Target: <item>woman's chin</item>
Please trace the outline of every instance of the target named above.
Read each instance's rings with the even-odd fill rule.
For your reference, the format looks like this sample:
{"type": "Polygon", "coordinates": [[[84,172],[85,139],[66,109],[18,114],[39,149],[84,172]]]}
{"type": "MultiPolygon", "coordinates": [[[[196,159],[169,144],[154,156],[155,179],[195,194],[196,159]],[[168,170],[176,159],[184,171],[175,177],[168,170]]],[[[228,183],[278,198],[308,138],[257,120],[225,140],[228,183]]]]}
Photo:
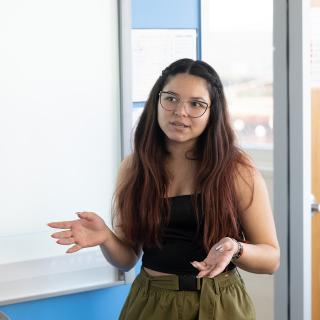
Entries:
{"type": "Polygon", "coordinates": [[[172,144],[181,144],[188,145],[188,147],[192,146],[195,143],[196,139],[192,138],[178,136],[174,135],[176,136],[171,135],[173,136],[167,136],[167,143],[172,144]]]}

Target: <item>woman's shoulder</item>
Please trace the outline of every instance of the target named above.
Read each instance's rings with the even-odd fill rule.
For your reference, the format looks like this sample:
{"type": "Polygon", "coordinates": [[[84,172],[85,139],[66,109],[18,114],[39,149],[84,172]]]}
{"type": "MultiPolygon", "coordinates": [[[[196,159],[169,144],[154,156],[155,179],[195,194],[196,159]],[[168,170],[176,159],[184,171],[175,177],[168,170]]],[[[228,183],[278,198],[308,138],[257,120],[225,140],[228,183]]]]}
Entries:
{"type": "Polygon", "coordinates": [[[121,162],[120,166],[120,170],[126,170],[130,169],[133,163],[133,153],[132,153],[128,155],[124,157],[124,158],[121,162]]]}
{"type": "Polygon", "coordinates": [[[133,154],[129,154],[121,161],[118,172],[118,182],[119,182],[123,181],[130,171],[132,167],[133,161],[133,154]]]}
{"type": "Polygon", "coordinates": [[[266,188],[266,184],[263,176],[250,157],[247,157],[245,161],[237,164],[235,176],[235,189],[237,198],[239,202],[241,208],[244,210],[251,206],[252,203],[257,194],[261,194],[261,192],[265,192],[266,188]]]}
{"type": "Polygon", "coordinates": [[[249,182],[254,176],[255,175],[259,173],[255,164],[249,155],[245,154],[242,154],[240,158],[236,161],[235,170],[235,178],[237,182],[241,184],[242,183],[249,182]]]}
{"type": "Polygon", "coordinates": [[[236,165],[235,176],[236,179],[240,185],[244,183],[245,184],[250,184],[254,183],[255,180],[262,178],[262,174],[251,157],[249,155],[245,154],[244,154],[241,159],[237,161],[236,165]]]}

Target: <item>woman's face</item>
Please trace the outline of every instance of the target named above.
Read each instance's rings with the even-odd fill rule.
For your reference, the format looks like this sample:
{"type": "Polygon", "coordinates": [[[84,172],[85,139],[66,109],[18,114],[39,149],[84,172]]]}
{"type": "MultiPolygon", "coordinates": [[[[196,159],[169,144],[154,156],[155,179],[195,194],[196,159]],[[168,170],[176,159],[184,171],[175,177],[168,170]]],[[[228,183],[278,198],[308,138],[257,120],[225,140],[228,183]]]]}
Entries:
{"type": "Polygon", "coordinates": [[[205,129],[207,125],[209,117],[211,103],[206,80],[200,77],[183,73],[172,77],[162,90],[171,94],[165,98],[169,101],[180,101],[180,103],[176,103],[174,109],[170,111],[163,108],[160,103],[160,98],[158,104],[158,122],[160,127],[167,137],[167,143],[184,143],[189,146],[193,146],[197,139],[205,129]],[[190,110],[190,106],[195,105],[195,107],[199,101],[200,106],[202,101],[209,106],[205,112],[201,117],[194,118],[189,116],[190,110]]]}

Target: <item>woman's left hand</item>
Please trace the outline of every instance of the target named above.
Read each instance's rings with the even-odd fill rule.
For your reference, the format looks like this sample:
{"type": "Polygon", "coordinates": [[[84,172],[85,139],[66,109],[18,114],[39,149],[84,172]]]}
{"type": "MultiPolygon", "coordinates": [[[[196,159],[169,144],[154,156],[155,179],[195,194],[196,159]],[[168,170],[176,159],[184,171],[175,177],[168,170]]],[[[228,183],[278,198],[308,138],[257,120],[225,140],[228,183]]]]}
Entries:
{"type": "Polygon", "coordinates": [[[197,276],[198,278],[207,277],[212,278],[223,272],[224,270],[230,262],[234,254],[238,251],[237,243],[228,237],[223,238],[211,248],[206,258],[202,261],[194,261],[190,263],[201,272],[197,276]]]}

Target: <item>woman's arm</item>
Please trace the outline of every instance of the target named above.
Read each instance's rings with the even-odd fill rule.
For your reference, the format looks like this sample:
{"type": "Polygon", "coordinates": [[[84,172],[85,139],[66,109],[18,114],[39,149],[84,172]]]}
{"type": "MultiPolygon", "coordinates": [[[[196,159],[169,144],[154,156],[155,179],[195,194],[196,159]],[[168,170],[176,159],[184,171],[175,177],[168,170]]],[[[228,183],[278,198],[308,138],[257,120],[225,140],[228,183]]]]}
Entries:
{"type": "MultiPolygon", "coordinates": [[[[108,236],[107,236],[105,241],[100,245],[101,250],[106,259],[112,264],[124,271],[128,271],[135,265],[138,260],[140,256],[142,251],[140,247],[133,248],[126,243],[125,236],[122,231],[120,226],[122,222],[119,220],[119,216],[115,216],[115,223],[114,232],[109,232],[108,236]]],[[[122,162],[119,169],[117,180],[117,186],[119,186],[126,177],[131,167],[132,159],[132,155],[128,155],[122,162]]]]}
{"type": "Polygon", "coordinates": [[[279,244],[277,239],[275,225],[268,194],[265,182],[260,172],[255,168],[250,171],[252,177],[249,177],[247,169],[240,169],[241,176],[238,177],[236,183],[237,197],[241,208],[243,212],[240,218],[245,235],[247,243],[243,243],[243,253],[240,258],[236,260],[236,264],[241,268],[247,271],[257,273],[263,273],[272,274],[277,270],[280,264],[280,251],[279,244]],[[251,205],[249,206],[251,195],[253,196],[252,201],[251,205]],[[253,188],[253,195],[252,194],[252,186],[253,188]]]}
{"type": "Polygon", "coordinates": [[[113,265],[119,269],[123,271],[128,271],[134,267],[139,258],[141,254],[141,249],[136,251],[130,246],[126,244],[124,240],[121,240],[120,236],[114,233],[109,229],[108,235],[105,240],[100,246],[102,252],[105,258],[113,265]]]}

